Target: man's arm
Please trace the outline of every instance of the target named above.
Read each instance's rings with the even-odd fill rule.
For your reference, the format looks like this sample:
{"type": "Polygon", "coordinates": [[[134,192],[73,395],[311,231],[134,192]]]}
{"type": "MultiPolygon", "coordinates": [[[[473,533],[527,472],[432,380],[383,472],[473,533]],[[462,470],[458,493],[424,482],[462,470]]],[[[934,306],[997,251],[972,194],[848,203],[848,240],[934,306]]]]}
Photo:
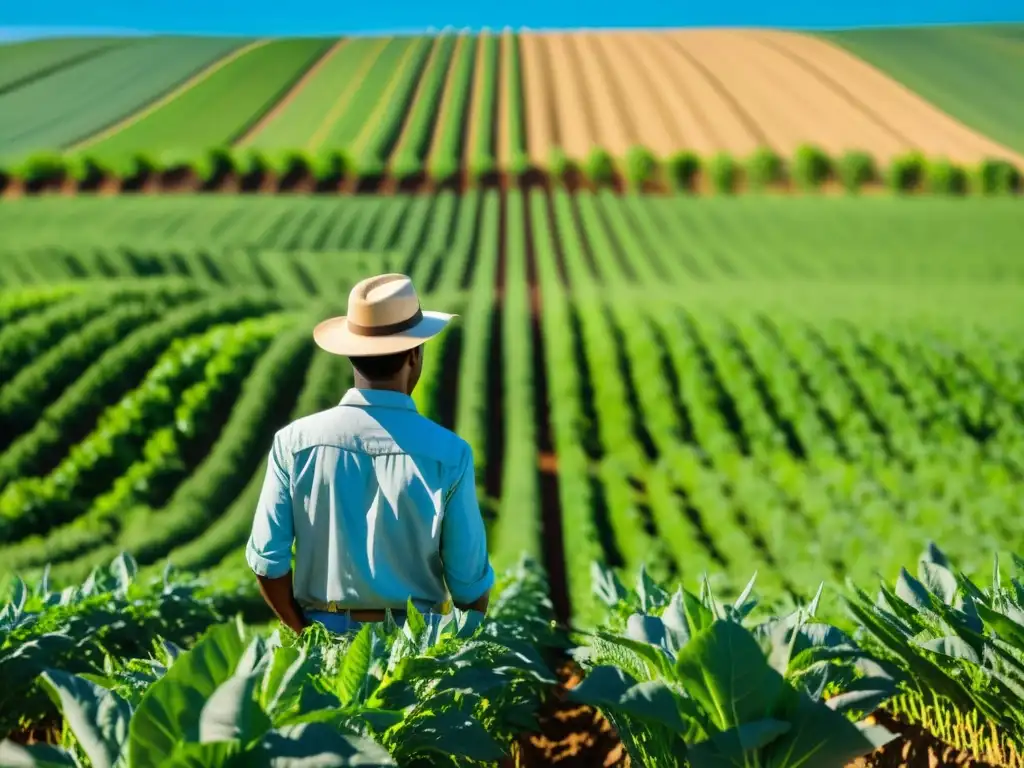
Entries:
{"type": "Polygon", "coordinates": [[[290,481],[279,443],[276,436],[268,460],[266,475],[254,518],[251,535],[246,548],[246,560],[257,577],[262,595],[269,606],[282,622],[298,633],[308,624],[295,599],[292,582],[291,552],[294,535],[290,481]]]}
{"type": "Polygon", "coordinates": [[[298,634],[310,623],[305,619],[301,608],[297,603],[294,596],[291,570],[283,576],[275,578],[257,575],[261,593],[264,599],[275,614],[283,623],[298,634]]]}
{"type": "Polygon", "coordinates": [[[441,553],[446,582],[454,605],[462,610],[475,610],[486,613],[489,602],[489,594],[496,578],[488,557],[485,527],[479,507],[476,491],[474,461],[468,444],[464,450],[453,489],[450,494],[442,522],[442,536],[441,553]]]}

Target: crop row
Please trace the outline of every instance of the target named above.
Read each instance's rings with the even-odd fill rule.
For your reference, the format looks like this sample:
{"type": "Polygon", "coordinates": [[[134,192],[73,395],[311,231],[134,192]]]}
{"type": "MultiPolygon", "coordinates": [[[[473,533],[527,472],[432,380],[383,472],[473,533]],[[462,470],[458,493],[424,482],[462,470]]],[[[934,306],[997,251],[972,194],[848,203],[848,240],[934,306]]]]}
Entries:
{"type": "MultiPolygon", "coordinates": [[[[808,193],[835,188],[854,194],[864,189],[885,188],[895,193],[922,192],[950,196],[1016,194],[1022,190],[1021,170],[1007,161],[993,158],[971,167],[914,152],[897,157],[882,167],[869,153],[854,151],[833,158],[814,146],[804,146],[788,159],[765,147],[746,158],[720,153],[705,157],[687,151],[662,159],[640,146],[621,159],[599,149],[582,159],[571,159],[559,151],[546,168],[527,168],[520,151],[508,177],[533,182],[538,170],[555,186],[602,188],[632,188],[644,191],[697,191],[722,195],[770,190],[783,190],[808,193]]],[[[137,152],[111,160],[85,152],[65,155],[44,152],[0,168],[0,188],[16,186],[31,193],[69,185],[83,192],[112,186],[129,191],[152,185],[178,189],[184,181],[196,190],[215,191],[220,189],[283,190],[295,188],[334,192],[345,182],[376,182],[387,176],[400,180],[422,176],[423,163],[413,157],[413,146],[421,159],[427,138],[421,133],[410,139],[390,169],[383,158],[395,136],[393,127],[384,126],[352,144],[352,149],[319,151],[262,149],[257,147],[217,148],[194,156],[137,152]]],[[[486,184],[497,171],[488,125],[472,126],[473,155],[469,178],[486,184]]],[[[454,176],[451,158],[436,157],[437,182],[454,176]]],[[[489,91],[480,98],[495,98],[489,91]]]]}
{"type": "MultiPolygon", "coordinates": [[[[680,284],[702,286],[691,299],[705,303],[713,288],[724,298],[733,290],[737,309],[755,300],[760,307],[775,303],[781,309],[849,309],[864,317],[956,313],[975,316],[979,308],[1011,307],[1010,293],[1024,271],[1019,255],[1023,232],[1015,200],[930,198],[911,201],[894,198],[859,200],[846,198],[743,196],[734,199],[624,196],[607,191],[577,193],[579,200],[593,198],[604,216],[627,220],[641,247],[629,252],[629,286],[664,294],[680,284]],[[757,291],[750,281],[773,284],[773,291],[757,291]],[[908,281],[927,287],[927,291],[906,291],[908,281]]],[[[0,259],[0,280],[13,285],[30,285],[88,277],[142,276],[162,273],[191,275],[222,285],[240,275],[260,277],[275,264],[236,262],[228,253],[259,250],[301,263],[306,276],[299,278],[324,295],[333,288],[330,273],[344,265],[339,251],[348,251],[353,273],[411,268],[421,256],[409,248],[456,231],[452,220],[473,205],[473,195],[459,196],[453,205],[440,195],[311,197],[137,197],[8,201],[0,207],[5,256],[0,259]],[[72,242],[61,232],[73,227],[76,234],[72,242]]],[[[496,231],[474,241],[472,263],[497,246],[496,231]]],[[[446,257],[440,261],[441,275],[456,264],[446,257]]],[[[452,279],[464,286],[463,274],[456,269],[452,279]]]]}

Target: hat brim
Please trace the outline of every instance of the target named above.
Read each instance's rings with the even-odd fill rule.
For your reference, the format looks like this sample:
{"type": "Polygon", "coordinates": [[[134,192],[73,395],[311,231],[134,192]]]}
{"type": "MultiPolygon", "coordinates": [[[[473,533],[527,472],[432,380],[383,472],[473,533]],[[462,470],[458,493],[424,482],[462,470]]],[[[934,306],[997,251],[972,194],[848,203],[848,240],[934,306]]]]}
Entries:
{"type": "Polygon", "coordinates": [[[332,354],[349,357],[368,357],[395,354],[413,349],[439,334],[458,315],[432,311],[423,311],[423,319],[411,328],[396,334],[384,336],[365,336],[352,333],[348,327],[346,316],[333,317],[320,323],[314,328],[313,334],[316,344],[322,349],[332,354]]]}

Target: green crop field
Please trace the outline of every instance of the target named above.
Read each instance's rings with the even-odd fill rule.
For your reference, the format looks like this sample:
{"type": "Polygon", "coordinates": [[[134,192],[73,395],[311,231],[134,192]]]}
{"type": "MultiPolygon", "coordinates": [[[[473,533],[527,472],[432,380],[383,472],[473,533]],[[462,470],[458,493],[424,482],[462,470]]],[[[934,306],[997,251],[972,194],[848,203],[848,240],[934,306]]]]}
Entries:
{"type": "Polygon", "coordinates": [[[721,201],[630,196],[487,192],[461,196],[336,199],[172,199],[25,201],[0,208],[0,226],[7,232],[0,281],[17,308],[27,286],[44,293],[0,334],[0,362],[8,382],[0,391],[5,436],[0,467],[4,567],[29,570],[53,562],[53,578],[83,579],[93,564],[127,548],[145,565],[180,551],[191,567],[239,560],[267,438],[289,416],[337,397],[345,372],[311,348],[309,330],[328,305],[340,307],[353,280],[386,264],[409,272],[434,302],[467,318],[430,351],[428,371],[457,367],[447,385],[429,377],[419,398],[426,411],[459,430],[475,447],[496,560],[507,566],[524,550],[540,556],[556,516],[565,532],[569,601],[581,618],[589,618],[588,562],[597,558],[632,571],[646,561],[662,576],[719,571],[732,589],[756,566],[763,584],[790,592],[818,577],[869,576],[912,560],[925,539],[941,540],[970,573],[996,549],[1019,549],[1024,540],[1019,491],[1024,452],[1021,350],[1024,223],[1012,201],[782,200],[721,201]],[[244,446],[229,444],[236,412],[219,408],[218,420],[182,415],[192,389],[233,403],[274,402],[244,446]],[[154,346],[99,397],[89,391],[92,369],[72,381],[61,360],[129,360],[137,342],[121,337],[129,324],[154,346]],[[199,361],[168,383],[181,405],[145,406],[139,398],[156,386],[144,377],[181,358],[211,360],[221,353],[236,377],[208,380],[199,361]],[[311,372],[307,378],[273,379],[280,366],[311,372]],[[231,473],[231,483],[204,481],[203,470],[231,473]],[[327,400],[303,397],[304,386],[327,391],[327,400]],[[195,347],[161,349],[184,334],[195,347]],[[201,435],[180,432],[195,421],[209,431],[201,435]],[[124,279],[124,299],[108,299],[124,279]],[[52,234],[74,230],[73,244],[52,234]],[[224,510],[210,526],[208,508],[224,510]],[[161,483],[140,480],[160,470],[161,483]]]}
{"type": "Polygon", "coordinates": [[[1024,25],[975,26],[854,30],[827,34],[828,38],[884,71],[931,102],[971,127],[1018,151],[1024,151],[1024,80],[1020,77],[1024,64],[1024,25]]]}
{"type": "Polygon", "coordinates": [[[196,38],[183,42],[174,38],[156,38],[114,45],[70,68],[62,69],[8,92],[0,91],[0,145],[5,155],[15,155],[43,149],[66,148],[126,118],[244,43],[236,39],[196,38]]]}
{"type": "Polygon", "coordinates": [[[100,157],[121,157],[160,146],[193,153],[206,147],[229,144],[244,134],[326,50],[331,42],[317,39],[296,39],[270,42],[254,47],[192,87],[181,96],[141,117],[130,125],[90,145],[90,150],[100,157]]]}

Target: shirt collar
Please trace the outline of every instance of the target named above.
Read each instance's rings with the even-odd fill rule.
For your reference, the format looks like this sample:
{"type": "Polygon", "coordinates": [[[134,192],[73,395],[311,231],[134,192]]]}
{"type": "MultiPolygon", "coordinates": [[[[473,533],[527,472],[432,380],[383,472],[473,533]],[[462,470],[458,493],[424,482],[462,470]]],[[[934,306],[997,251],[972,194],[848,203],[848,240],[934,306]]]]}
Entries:
{"type": "Polygon", "coordinates": [[[351,388],[345,394],[339,404],[343,406],[368,407],[381,407],[416,411],[416,407],[412,398],[405,394],[389,390],[375,390],[351,388]]]}

